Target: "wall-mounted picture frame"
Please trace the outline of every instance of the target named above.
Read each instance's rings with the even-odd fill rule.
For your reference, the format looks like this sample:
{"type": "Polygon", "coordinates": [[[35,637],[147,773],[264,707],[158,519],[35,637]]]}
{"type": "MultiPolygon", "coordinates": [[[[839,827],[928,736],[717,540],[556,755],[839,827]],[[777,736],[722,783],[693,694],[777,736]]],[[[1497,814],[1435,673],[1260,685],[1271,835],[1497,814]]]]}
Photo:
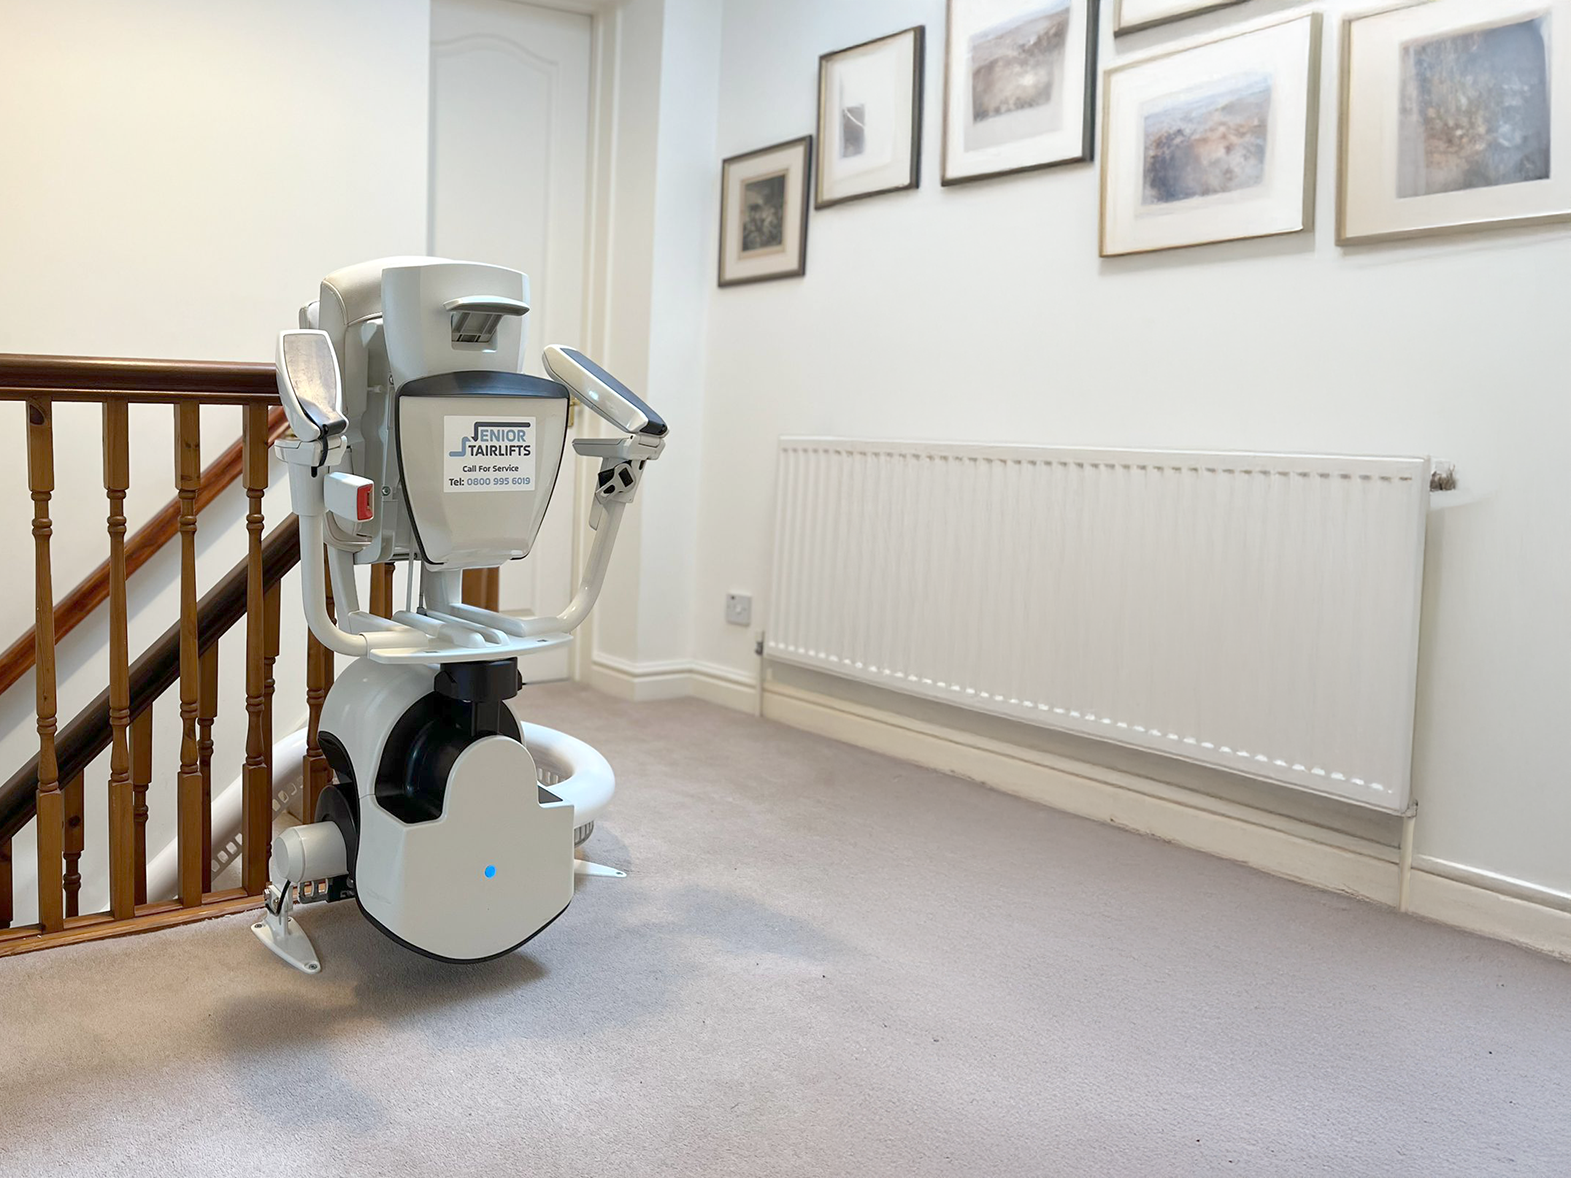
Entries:
{"type": "Polygon", "coordinates": [[[1571,220],[1571,0],[1432,0],[1347,18],[1343,24],[1337,242],[1346,245],[1484,228],[1571,220]]]}
{"type": "Polygon", "coordinates": [[[723,161],[718,285],[722,287],[805,275],[808,222],[809,186],[813,139],[810,135],[732,157],[723,161]]]}
{"type": "Polygon", "coordinates": [[[1246,0],[1114,0],[1114,34],[1121,35],[1138,32],[1175,21],[1244,3],[1246,0]]]}
{"type": "Polygon", "coordinates": [[[1209,41],[1143,58],[1108,70],[1105,81],[1100,253],[1107,257],[1300,232],[1313,228],[1321,27],[1319,12],[1255,26],[1209,41]]]}
{"type": "Polygon", "coordinates": [[[918,26],[820,56],[815,208],[821,209],[852,200],[919,187],[920,173],[925,28],[918,26]]]}
{"type": "Polygon", "coordinates": [[[948,185],[1093,159],[1094,147],[1098,0],[948,0],[947,13],[942,184],[948,185]]]}

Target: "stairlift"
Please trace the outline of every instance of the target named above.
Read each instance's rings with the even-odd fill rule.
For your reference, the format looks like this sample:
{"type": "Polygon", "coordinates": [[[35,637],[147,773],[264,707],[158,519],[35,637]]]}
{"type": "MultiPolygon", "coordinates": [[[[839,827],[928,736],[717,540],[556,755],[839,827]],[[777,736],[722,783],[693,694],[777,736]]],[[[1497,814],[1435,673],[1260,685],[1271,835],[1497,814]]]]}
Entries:
{"type": "Polygon", "coordinates": [[[301,328],[280,333],[276,361],[280,394],[292,431],[274,447],[288,468],[293,506],[299,518],[304,609],[311,632],[327,647],[355,659],[337,677],[321,710],[319,743],[334,775],[309,824],[286,830],[273,841],[265,915],[252,929],[269,949],[303,973],[319,972],[319,958],[291,912],[297,903],[354,898],[367,918],[396,942],[441,961],[470,962],[510,953],[556,919],[572,899],[575,872],[621,874],[576,860],[574,852],[615,790],[610,768],[595,749],[563,733],[517,721],[507,702],[521,687],[520,661],[568,642],[597,599],[623,512],[635,495],[645,464],[664,450],[666,423],[629,389],[576,349],[552,346],[545,349],[546,378],[520,373],[529,305],[527,276],[503,267],[430,258],[391,258],[348,267],[323,279],[318,300],[301,310],[301,328]],[[572,400],[612,425],[615,437],[574,439],[574,452],[599,461],[590,521],[595,534],[577,592],[560,615],[518,618],[460,601],[461,572],[495,567],[529,555],[561,471],[572,400]],[[358,602],[355,565],[407,561],[411,586],[418,566],[420,592],[388,620],[364,611],[358,602]],[[328,613],[324,544],[328,554],[337,621],[328,613]]]}

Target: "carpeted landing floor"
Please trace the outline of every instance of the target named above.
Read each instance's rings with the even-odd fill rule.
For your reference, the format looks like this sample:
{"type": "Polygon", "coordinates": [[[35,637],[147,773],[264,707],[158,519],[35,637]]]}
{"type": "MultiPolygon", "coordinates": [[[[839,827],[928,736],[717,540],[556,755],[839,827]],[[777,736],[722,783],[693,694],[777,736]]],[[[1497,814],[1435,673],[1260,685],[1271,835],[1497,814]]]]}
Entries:
{"type": "Polygon", "coordinates": [[[284,969],[251,938],[245,916],[157,935],[0,961],[0,1172],[22,1175],[648,1175],[1110,1175],[1571,1175],[1571,967],[1029,804],[984,788],[693,701],[631,706],[562,685],[525,692],[524,712],[597,743],[617,766],[622,793],[588,851],[633,873],[625,880],[587,880],[556,926],[513,957],[471,968],[433,964],[382,939],[350,906],[306,911],[325,971],[314,979],[284,969]]]}

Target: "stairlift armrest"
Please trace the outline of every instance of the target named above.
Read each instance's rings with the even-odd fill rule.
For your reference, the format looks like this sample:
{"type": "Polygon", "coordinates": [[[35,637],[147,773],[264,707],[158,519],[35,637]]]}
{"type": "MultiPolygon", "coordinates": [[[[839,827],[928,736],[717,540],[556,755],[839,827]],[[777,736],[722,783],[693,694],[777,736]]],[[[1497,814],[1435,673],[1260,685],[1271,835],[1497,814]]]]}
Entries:
{"type": "Polygon", "coordinates": [[[616,428],[626,433],[662,439],[668,431],[664,419],[624,384],[578,350],[551,344],[544,351],[543,362],[548,374],[569,389],[574,397],[616,428]]]}
{"type": "Polygon", "coordinates": [[[603,507],[604,514],[597,529],[579,585],[569,605],[558,615],[516,619],[522,636],[529,637],[555,633],[570,633],[582,623],[596,602],[602,587],[626,503],[622,501],[605,502],[597,496],[596,509],[603,507]]]}
{"type": "Polygon", "coordinates": [[[317,328],[280,331],[276,351],[276,379],[281,401],[295,436],[305,442],[331,439],[346,432],[349,422],[342,412],[342,387],[337,358],[328,333],[317,328]]]}
{"type": "Polygon", "coordinates": [[[324,553],[323,514],[299,514],[303,606],[309,628],[318,641],[333,651],[353,657],[361,657],[376,649],[388,649],[409,646],[411,632],[406,628],[358,634],[347,633],[337,625],[327,611],[324,553]]]}
{"type": "Polygon", "coordinates": [[[557,615],[517,618],[458,602],[444,603],[440,611],[468,622],[482,625],[515,637],[531,638],[557,634],[569,634],[583,622],[594,605],[601,591],[626,502],[604,503],[604,517],[597,529],[579,585],[568,606],[557,615]]]}
{"type": "Polygon", "coordinates": [[[665,438],[641,434],[607,438],[575,438],[572,443],[575,453],[584,457],[597,457],[603,459],[622,459],[638,461],[652,461],[663,453],[665,438]]]}

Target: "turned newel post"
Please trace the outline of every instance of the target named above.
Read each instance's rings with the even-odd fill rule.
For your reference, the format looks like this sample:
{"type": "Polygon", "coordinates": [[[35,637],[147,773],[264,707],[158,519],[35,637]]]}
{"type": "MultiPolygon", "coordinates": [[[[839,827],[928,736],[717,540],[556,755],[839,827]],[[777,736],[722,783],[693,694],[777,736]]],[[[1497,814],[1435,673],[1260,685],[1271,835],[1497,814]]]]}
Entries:
{"type": "Polygon", "coordinates": [[[55,484],[51,401],[40,399],[28,403],[27,438],[29,488],[33,505],[32,532],[35,544],[35,663],[36,713],[39,753],[36,805],[38,904],[39,922],[44,931],[58,931],[64,924],[63,883],[63,838],[64,800],[59,782],[55,737],[57,722],[54,617],[50,546],[52,527],[49,510],[55,484]]]}

